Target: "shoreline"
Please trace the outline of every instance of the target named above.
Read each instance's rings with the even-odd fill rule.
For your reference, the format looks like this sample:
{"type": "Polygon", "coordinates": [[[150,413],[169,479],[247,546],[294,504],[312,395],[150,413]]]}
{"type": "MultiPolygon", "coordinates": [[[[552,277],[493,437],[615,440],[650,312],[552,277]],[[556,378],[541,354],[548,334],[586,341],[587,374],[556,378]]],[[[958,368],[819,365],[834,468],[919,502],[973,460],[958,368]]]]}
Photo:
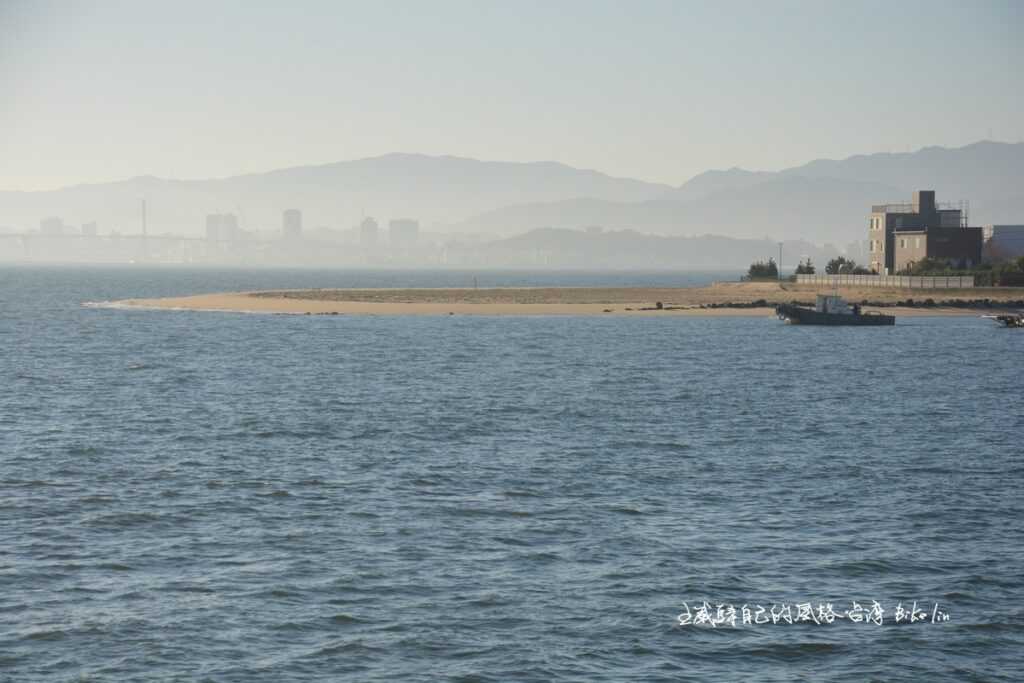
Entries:
{"type": "MultiPolygon", "coordinates": [[[[807,305],[821,289],[784,283],[716,283],[710,286],[687,288],[580,288],[564,287],[461,289],[319,289],[221,293],[149,299],[131,299],[87,305],[136,309],[304,315],[404,315],[567,316],[590,315],[621,316],[756,317],[773,316],[775,304],[797,301],[807,305]]],[[[972,316],[1018,310],[1024,303],[1024,289],[898,290],[867,288],[840,288],[840,293],[852,302],[860,303],[865,311],[877,311],[902,316],[972,316]]]]}

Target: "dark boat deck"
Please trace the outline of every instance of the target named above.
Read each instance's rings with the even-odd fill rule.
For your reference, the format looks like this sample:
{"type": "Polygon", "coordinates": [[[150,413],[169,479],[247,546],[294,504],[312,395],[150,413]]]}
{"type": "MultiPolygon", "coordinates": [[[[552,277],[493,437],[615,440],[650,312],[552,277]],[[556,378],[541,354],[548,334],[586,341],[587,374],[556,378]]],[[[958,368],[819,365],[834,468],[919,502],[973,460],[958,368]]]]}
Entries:
{"type": "Polygon", "coordinates": [[[787,320],[791,324],[841,326],[890,326],[895,324],[895,316],[871,313],[867,314],[848,314],[826,313],[790,304],[781,304],[776,307],[776,311],[780,318],[787,320]]]}

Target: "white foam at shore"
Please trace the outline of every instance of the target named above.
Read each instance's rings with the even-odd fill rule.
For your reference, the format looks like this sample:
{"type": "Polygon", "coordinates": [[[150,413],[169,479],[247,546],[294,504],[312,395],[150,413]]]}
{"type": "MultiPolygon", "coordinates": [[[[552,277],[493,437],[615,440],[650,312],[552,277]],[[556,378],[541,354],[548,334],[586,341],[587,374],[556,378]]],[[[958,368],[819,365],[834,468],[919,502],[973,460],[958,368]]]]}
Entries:
{"type": "Polygon", "coordinates": [[[82,307],[93,308],[101,308],[124,309],[137,307],[123,301],[86,301],[81,304],[82,307]]]}
{"type": "Polygon", "coordinates": [[[186,306],[167,306],[139,303],[132,301],[87,301],[81,303],[81,307],[124,310],[198,312],[231,313],[261,315],[304,315],[304,312],[265,310],[254,310],[211,308],[201,308],[186,306]]]}

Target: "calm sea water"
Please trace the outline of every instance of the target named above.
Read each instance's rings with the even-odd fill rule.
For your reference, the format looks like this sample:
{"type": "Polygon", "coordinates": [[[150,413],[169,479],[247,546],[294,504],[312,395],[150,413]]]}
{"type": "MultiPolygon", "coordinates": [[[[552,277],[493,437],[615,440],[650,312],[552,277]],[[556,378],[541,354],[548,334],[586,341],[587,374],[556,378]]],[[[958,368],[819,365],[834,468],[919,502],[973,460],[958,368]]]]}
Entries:
{"type": "MultiPolygon", "coordinates": [[[[1021,366],[1024,335],[975,318],[905,318],[889,329],[788,327],[771,318],[301,317],[82,308],[82,301],[272,287],[467,285],[473,273],[349,272],[2,267],[0,288],[0,681],[556,681],[1020,681],[1024,647],[1024,474],[1021,366]],[[833,603],[837,611],[876,600],[885,610],[882,623],[679,625],[678,614],[705,600],[713,605],[833,603]],[[928,620],[896,624],[891,611],[917,600],[928,620]]],[[[478,273],[479,284],[698,284],[711,274],[478,273]]]]}

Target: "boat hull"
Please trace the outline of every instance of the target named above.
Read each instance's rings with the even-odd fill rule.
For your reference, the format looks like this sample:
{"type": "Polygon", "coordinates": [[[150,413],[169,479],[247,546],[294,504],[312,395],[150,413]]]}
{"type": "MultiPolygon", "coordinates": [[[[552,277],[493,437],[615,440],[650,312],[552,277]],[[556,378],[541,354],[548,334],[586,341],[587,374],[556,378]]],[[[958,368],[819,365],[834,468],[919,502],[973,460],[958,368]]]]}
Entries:
{"type": "Polygon", "coordinates": [[[992,319],[998,323],[1001,327],[1012,328],[1024,328],[1024,316],[1011,314],[1002,314],[998,315],[987,315],[981,317],[992,319]]]}
{"type": "Polygon", "coordinates": [[[825,313],[811,309],[789,304],[783,304],[776,307],[776,312],[780,318],[791,324],[838,326],[890,326],[895,324],[895,317],[890,315],[876,314],[847,314],[825,313]]]}

